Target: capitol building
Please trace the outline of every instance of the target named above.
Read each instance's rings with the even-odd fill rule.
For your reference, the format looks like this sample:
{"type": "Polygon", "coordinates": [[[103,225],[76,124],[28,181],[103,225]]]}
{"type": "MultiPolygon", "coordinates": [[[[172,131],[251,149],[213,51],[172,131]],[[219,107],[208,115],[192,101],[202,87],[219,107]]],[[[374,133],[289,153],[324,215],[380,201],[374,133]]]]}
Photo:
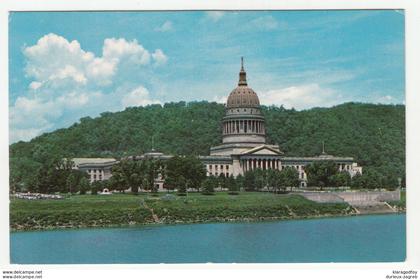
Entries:
{"type": "MultiPolygon", "coordinates": [[[[222,174],[226,176],[233,176],[244,175],[245,172],[257,169],[272,169],[281,170],[288,167],[295,168],[298,172],[302,187],[307,186],[307,177],[304,169],[305,165],[318,161],[333,161],[338,167],[340,171],[346,171],[352,176],[358,173],[362,174],[362,167],[358,166],[352,157],[338,157],[327,154],[323,151],[319,156],[309,157],[289,157],[281,151],[280,146],[266,143],[266,129],[264,116],[261,111],[258,95],[248,84],[242,58],[238,84],[229,95],[225,107],[225,115],[222,120],[222,144],[210,148],[209,156],[198,156],[205,166],[208,175],[218,176],[222,174]]],[[[108,179],[111,175],[110,167],[118,161],[112,158],[98,158],[96,163],[95,158],[75,158],[75,168],[87,171],[92,181],[108,179]]],[[[151,158],[165,160],[173,156],[154,151],[142,155],[130,157],[137,159],[151,158]]],[[[164,181],[158,180],[157,184],[162,191],[164,181]]]]}

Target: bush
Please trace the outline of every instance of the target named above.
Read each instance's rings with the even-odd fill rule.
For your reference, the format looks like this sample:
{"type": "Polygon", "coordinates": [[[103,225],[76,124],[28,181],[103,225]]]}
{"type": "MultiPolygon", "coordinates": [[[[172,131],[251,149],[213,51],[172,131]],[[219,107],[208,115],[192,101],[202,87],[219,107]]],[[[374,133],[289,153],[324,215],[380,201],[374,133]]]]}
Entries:
{"type": "Polygon", "coordinates": [[[214,190],[215,184],[217,184],[216,178],[212,176],[210,176],[202,182],[202,194],[205,195],[212,195],[214,194],[214,190]]]}

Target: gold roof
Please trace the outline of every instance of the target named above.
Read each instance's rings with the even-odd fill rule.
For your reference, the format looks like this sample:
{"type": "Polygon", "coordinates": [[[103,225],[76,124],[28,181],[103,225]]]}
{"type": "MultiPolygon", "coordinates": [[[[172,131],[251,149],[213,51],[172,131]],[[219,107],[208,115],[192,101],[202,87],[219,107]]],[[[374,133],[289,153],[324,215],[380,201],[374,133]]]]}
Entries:
{"type": "Polygon", "coordinates": [[[227,102],[227,108],[244,108],[242,107],[248,108],[252,107],[259,108],[260,105],[258,96],[252,88],[248,87],[246,79],[246,73],[243,66],[243,58],[241,58],[242,62],[241,65],[241,69],[239,75],[239,79],[238,86],[232,91],[228,97],[227,102]]]}

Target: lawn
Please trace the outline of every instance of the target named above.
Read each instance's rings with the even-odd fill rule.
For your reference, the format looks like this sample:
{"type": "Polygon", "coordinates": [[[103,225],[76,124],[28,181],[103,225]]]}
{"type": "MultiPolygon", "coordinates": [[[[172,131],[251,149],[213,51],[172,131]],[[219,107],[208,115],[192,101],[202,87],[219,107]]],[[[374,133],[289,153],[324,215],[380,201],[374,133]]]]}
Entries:
{"type": "Polygon", "coordinates": [[[347,204],[319,204],[308,200],[298,195],[278,195],[270,193],[252,192],[242,192],[238,195],[230,195],[222,192],[208,196],[197,193],[190,193],[186,196],[180,196],[172,195],[168,198],[164,197],[167,193],[161,193],[157,196],[142,193],[136,196],[129,194],[95,195],[77,195],[69,196],[62,200],[32,200],[12,199],[10,206],[10,221],[12,229],[17,230],[80,227],[113,226],[154,223],[151,211],[142,206],[142,200],[158,217],[161,223],[179,223],[252,220],[302,218],[317,216],[344,215],[351,211],[347,204]]]}

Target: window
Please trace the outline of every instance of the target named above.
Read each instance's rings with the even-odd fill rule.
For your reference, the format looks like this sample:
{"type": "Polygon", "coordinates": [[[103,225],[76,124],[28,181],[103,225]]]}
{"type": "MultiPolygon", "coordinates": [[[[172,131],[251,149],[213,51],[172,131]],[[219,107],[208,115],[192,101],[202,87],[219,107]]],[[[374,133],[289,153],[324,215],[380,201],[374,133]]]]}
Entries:
{"type": "Polygon", "coordinates": [[[209,165],[209,169],[212,170],[212,165],[209,165]]]}
{"type": "Polygon", "coordinates": [[[229,170],[229,165],[226,165],[226,170],[229,170]]]}
{"type": "Polygon", "coordinates": [[[102,175],[99,175],[99,180],[102,180],[102,175]]]}
{"type": "Polygon", "coordinates": [[[220,167],[221,171],[222,170],[224,169],[222,164],[220,167]]]}

